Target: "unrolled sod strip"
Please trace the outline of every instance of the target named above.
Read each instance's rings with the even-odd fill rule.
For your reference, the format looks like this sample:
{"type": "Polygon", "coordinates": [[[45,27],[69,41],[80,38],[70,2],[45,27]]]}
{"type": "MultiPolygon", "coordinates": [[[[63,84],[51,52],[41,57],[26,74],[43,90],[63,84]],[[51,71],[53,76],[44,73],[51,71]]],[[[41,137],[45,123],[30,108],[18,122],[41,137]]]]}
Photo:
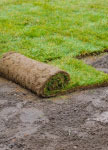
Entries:
{"type": "Polygon", "coordinates": [[[57,94],[68,82],[70,79],[69,75],[67,72],[63,71],[56,67],[40,62],[33,60],[22,55],[18,53],[12,52],[8,52],[10,53],[6,53],[0,60],[0,74],[5,77],[11,80],[36,93],[40,96],[47,97],[53,96],[57,94]]]}

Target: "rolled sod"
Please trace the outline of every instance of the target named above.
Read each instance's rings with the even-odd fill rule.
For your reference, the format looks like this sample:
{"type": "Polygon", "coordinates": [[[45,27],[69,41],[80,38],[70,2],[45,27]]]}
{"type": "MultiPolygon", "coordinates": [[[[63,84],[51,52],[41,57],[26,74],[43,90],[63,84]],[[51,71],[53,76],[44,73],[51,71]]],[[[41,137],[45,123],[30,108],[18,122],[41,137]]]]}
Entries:
{"type": "Polygon", "coordinates": [[[65,87],[65,85],[69,82],[70,78],[69,74],[66,72],[54,66],[49,65],[44,63],[33,60],[22,55],[18,53],[13,52],[9,52],[4,55],[3,56],[0,60],[0,74],[4,77],[8,78],[9,80],[13,81],[34,92],[39,96],[46,97],[54,96],[58,93],[59,93],[61,89],[65,87]]]}

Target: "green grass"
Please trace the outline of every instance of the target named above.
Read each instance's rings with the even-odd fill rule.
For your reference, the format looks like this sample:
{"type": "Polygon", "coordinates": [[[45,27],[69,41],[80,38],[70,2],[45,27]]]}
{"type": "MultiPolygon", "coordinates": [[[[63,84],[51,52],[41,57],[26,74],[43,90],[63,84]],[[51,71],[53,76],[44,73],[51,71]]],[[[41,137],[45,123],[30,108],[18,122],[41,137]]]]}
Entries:
{"type": "Polygon", "coordinates": [[[71,80],[68,86],[66,86],[64,90],[81,86],[86,86],[90,85],[101,84],[108,81],[108,75],[101,72],[97,71],[93,68],[76,59],[77,56],[88,54],[95,52],[103,52],[108,46],[108,0],[62,0],[16,0],[0,0],[0,58],[4,52],[13,51],[19,52],[33,59],[48,63],[53,64],[67,71],[71,75],[71,80]]]}
{"type": "Polygon", "coordinates": [[[51,77],[51,79],[49,79],[45,85],[43,93],[42,97],[43,96],[53,96],[63,90],[67,90],[66,85],[66,83],[67,85],[70,79],[69,75],[67,73],[63,72],[61,73],[59,73],[54,76],[51,77]]]}

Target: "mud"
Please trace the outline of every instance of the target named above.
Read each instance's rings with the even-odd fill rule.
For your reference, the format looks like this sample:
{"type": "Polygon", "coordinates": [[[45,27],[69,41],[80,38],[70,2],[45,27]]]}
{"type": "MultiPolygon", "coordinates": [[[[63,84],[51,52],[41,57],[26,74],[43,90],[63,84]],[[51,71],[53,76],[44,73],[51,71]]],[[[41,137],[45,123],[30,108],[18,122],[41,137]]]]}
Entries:
{"type": "MultiPolygon", "coordinates": [[[[55,98],[45,99],[40,98],[36,96],[36,95],[5,79],[0,78],[0,150],[75,150],[108,150],[108,87],[105,87],[89,90],[68,94],[64,96],[59,96],[55,98]]],[[[92,65],[98,68],[104,68],[108,69],[108,61],[107,56],[102,56],[102,60],[101,58],[97,58],[96,62],[91,62],[92,65]]]]}

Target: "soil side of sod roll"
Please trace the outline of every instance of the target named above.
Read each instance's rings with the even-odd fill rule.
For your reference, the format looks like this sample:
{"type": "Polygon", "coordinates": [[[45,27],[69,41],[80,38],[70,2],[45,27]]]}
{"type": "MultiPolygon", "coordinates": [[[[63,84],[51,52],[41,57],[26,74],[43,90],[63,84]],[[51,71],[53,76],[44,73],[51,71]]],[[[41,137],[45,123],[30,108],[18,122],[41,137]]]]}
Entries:
{"type": "Polygon", "coordinates": [[[18,53],[12,52],[11,52],[4,54],[4,55],[0,60],[0,74],[4,77],[19,84],[28,89],[29,89],[34,92],[39,96],[46,97],[54,96],[58,93],[59,93],[61,89],[65,87],[65,85],[69,82],[70,78],[69,74],[66,72],[56,67],[40,62],[33,60],[22,55],[18,53]]]}

